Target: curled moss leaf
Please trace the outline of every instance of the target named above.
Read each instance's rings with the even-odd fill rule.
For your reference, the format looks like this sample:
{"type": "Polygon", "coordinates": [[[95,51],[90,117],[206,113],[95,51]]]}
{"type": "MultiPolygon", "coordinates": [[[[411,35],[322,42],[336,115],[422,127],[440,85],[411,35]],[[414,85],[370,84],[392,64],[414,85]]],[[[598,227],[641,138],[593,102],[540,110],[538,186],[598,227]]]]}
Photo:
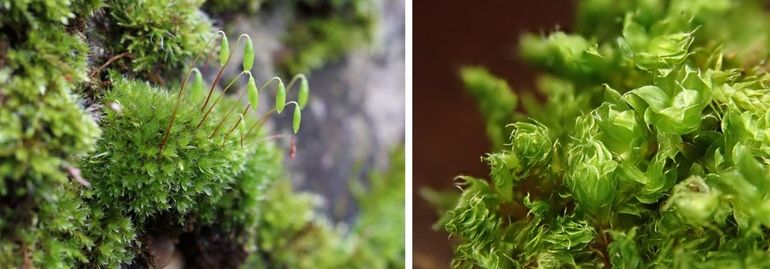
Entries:
{"type": "Polygon", "coordinates": [[[552,150],[553,145],[548,128],[539,122],[531,123],[518,122],[514,124],[514,130],[511,135],[511,140],[512,150],[523,163],[524,167],[532,167],[544,164],[548,159],[552,150]]]}
{"type": "Polygon", "coordinates": [[[707,184],[704,179],[698,176],[693,176],[675,185],[673,194],[670,199],[675,207],[678,214],[688,222],[696,224],[704,224],[711,220],[719,205],[719,192],[707,184]]]}

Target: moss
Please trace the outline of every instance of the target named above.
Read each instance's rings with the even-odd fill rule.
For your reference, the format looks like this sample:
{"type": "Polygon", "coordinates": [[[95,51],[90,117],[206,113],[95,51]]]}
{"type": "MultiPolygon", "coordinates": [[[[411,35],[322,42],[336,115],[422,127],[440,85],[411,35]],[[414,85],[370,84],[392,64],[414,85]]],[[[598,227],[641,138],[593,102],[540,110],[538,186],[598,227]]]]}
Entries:
{"type": "Polygon", "coordinates": [[[52,268],[66,268],[86,258],[80,247],[90,242],[81,229],[89,216],[76,193],[80,186],[68,179],[66,170],[71,169],[73,160],[91,150],[100,132],[96,124],[78,104],[77,96],[72,94],[73,88],[86,79],[86,57],[88,49],[83,40],[65,32],[65,22],[77,12],[86,12],[86,8],[73,8],[60,2],[46,1],[3,1],[4,16],[0,20],[0,47],[6,47],[0,54],[0,125],[0,177],[0,244],[0,264],[12,267],[30,266],[52,268]]]}
{"type": "MultiPolygon", "coordinates": [[[[165,129],[171,116],[176,96],[141,81],[129,80],[118,76],[112,81],[113,88],[104,98],[104,102],[118,104],[122,109],[106,111],[101,124],[105,131],[93,155],[81,161],[84,177],[92,179],[93,187],[83,193],[94,209],[104,211],[105,215],[101,220],[117,226],[124,232],[116,235],[102,234],[101,229],[93,232],[107,243],[96,250],[95,256],[107,266],[128,260],[110,258],[114,256],[129,258],[130,248],[141,247],[127,239],[168,229],[177,232],[176,236],[203,226],[214,225],[225,232],[245,235],[246,228],[253,228],[257,211],[250,210],[261,196],[262,186],[273,178],[280,166],[272,146],[249,139],[241,146],[239,134],[226,136],[221,132],[212,136],[225,112],[215,109],[199,128],[195,129],[203,115],[199,106],[186,99],[178,112],[167,143],[161,154],[159,149],[165,129]],[[122,224],[129,218],[130,225],[122,224]],[[115,238],[121,242],[109,242],[115,238]]],[[[221,104],[218,108],[229,108],[237,103],[231,100],[221,104]]],[[[234,240],[244,245],[245,239],[234,240]]]]}
{"type": "MultiPolygon", "coordinates": [[[[314,0],[291,0],[289,5],[291,13],[287,15],[288,25],[287,34],[281,37],[284,44],[288,49],[279,61],[282,71],[289,74],[310,72],[319,68],[330,62],[338,60],[354,49],[365,47],[373,41],[377,19],[377,14],[375,9],[376,1],[366,0],[322,1],[314,0]]],[[[234,14],[254,14],[262,3],[258,1],[228,0],[208,0],[204,6],[207,11],[225,18],[234,14]]],[[[278,5],[273,1],[264,1],[265,6],[278,5]]]]}
{"type": "Polygon", "coordinates": [[[140,81],[131,81],[121,78],[113,80],[113,89],[105,97],[105,102],[118,104],[123,108],[119,111],[107,110],[101,122],[104,133],[94,155],[81,163],[85,177],[94,179],[93,195],[95,202],[106,208],[121,208],[141,221],[149,216],[166,211],[182,215],[191,212],[202,199],[218,200],[222,194],[222,186],[232,183],[232,179],[242,170],[246,157],[246,150],[240,148],[239,137],[218,135],[211,137],[221,116],[218,110],[198,128],[195,128],[203,116],[200,107],[190,103],[184,104],[178,112],[175,124],[169,136],[169,141],[161,154],[159,149],[165,128],[169,122],[175,102],[175,96],[140,81]]]}
{"type": "MultiPolygon", "coordinates": [[[[461,195],[437,225],[457,239],[452,267],[459,268],[579,268],[583,267],[646,268],[768,268],[768,214],[767,203],[770,152],[765,134],[770,128],[767,66],[762,59],[767,58],[768,16],[760,1],[632,1],[582,0],[577,11],[577,33],[556,32],[545,35],[526,35],[520,44],[521,55],[548,74],[539,77],[538,91],[548,99],[539,103],[531,93],[521,92],[523,109],[520,113],[510,112],[512,132],[505,144],[483,159],[491,168],[489,180],[460,176],[461,195]]],[[[494,104],[495,94],[479,100],[482,105],[494,104]]],[[[496,118],[487,117],[488,124],[503,126],[496,118]]]]}
{"type": "Polygon", "coordinates": [[[296,9],[301,11],[289,28],[289,34],[284,37],[284,41],[291,50],[283,64],[288,73],[307,72],[316,69],[331,61],[337,60],[352,49],[357,48],[369,43],[373,38],[373,34],[377,19],[373,1],[365,0],[327,1],[307,0],[296,0],[296,9]]]}
{"type": "Polygon", "coordinates": [[[130,66],[131,71],[138,73],[140,77],[153,79],[157,82],[161,79],[153,76],[162,75],[168,72],[180,69],[194,56],[206,49],[205,45],[208,38],[212,34],[211,23],[205,14],[198,10],[203,0],[170,0],[148,1],[118,0],[108,0],[106,3],[111,25],[110,32],[102,34],[107,36],[107,43],[114,56],[128,51],[130,57],[121,60],[130,66]]]}
{"type": "MultiPolygon", "coordinates": [[[[210,33],[210,22],[198,9],[201,1],[117,1],[78,0],[74,1],[0,0],[0,121],[0,205],[0,267],[73,268],[158,267],[170,257],[167,248],[180,252],[190,268],[234,268],[240,266],[249,254],[273,240],[275,246],[286,246],[289,236],[300,238],[303,244],[281,249],[280,262],[305,267],[315,264],[337,265],[335,253],[348,253],[349,240],[342,232],[319,220],[312,212],[313,203],[306,195],[294,193],[286,180],[282,180],[281,152],[259,131],[242,139],[240,131],[227,133],[236,119],[232,116],[220,127],[229,109],[244,107],[238,100],[226,96],[198,128],[202,115],[200,103],[184,97],[162,152],[160,147],[176,101],[177,93],[148,83],[145,79],[158,82],[181,69],[191,57],[201,52],[210,33]],[[88,74],[102,69],[88,64],[100,64],[101,42],[106,44],[107,55],[128,54],[109,66],[98,76],[88,74]],[[81,98],[74,93],[85,87],[93,87],[99,96],[81,98]],[[108,27],[88,29],[84,26],[103,23],[108,27]],[[309,222],[313,228],[301,233],[309,222]],[[253,238],[273,238],[263,242],[253,238]],[[324,251],[311,251],[316,246],[324,251]]],[[[248,116],[244,118],[250,125],[256,120],[248,116]]]]}
{"type": "Polygon", "coordinates": [[[360,207],[360,215],[351,228],[341,225],[333,225],[321,216],[317,216],[314,210],[318,202],[317,198],[307,193],[298,193],[293,191],[288,181],[278,181],[270,187],[264,203],[260,208],[261,215],[257,230],[258,252],[251,255],[246,267],[255,268],[403,268],[405,252],[404,241],[404,188],[405,184],[404,169],[404,153],[402,149],[393,152],[390,170],[371,174],[368,190],[358,183],[352,186],[360,207]]]}
{"type": "Polygon", "coordinates": [[[264,0],[209,0],[204,3],[202,8],[211,14],[222,17],[226,17],[232,14],[253,14],[257,12],[263,4],[264,0]]]}
{"type": "Polygon", "coordinates": [[[354,224],[352,231],[355,235],[355,241],[348,268],[372,268],[376,269],[395,268],[404,268],[405,254],[405,214],[404,210],[405,200],[405,153],[402,146],[398,146],[391,152],[390,166],[387,170],[375,172],[370,177],[368,189],[353,184],[352,188],[361,213],[354,224]]]}
{"type": "Polygon", "coordinates": [[[52,24],[61,24],[65,25],[77,15],[84,15],[89,13],[98,7],[102,1],[98,0],[85,0],[63,1],[39,0],[2,0],[0,3],[0,11],[4,16],[0,20],[0,28],[7,26],[15,26],[8,29],[19,31],[27,27],[36,28],[52,24]]]}

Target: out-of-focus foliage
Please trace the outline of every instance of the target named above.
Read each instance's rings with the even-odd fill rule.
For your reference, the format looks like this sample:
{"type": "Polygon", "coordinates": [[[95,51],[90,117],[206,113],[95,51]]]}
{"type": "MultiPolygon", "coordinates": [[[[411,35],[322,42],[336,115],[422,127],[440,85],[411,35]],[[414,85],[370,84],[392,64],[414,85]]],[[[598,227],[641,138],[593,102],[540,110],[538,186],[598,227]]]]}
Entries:
{"type": "MultiPolygon", "coordinates": [[[[374,40],[377,17],[377,1],[369,0],[290,0],[288,5],[286,17],[287,23],[287,34],[281,38],[288,52],[283,54],[279,62],[284,72],[289,74],[302,73],[307,73],[319,68],[329,62],[337,60],[347,53],[357,48],[365,47],[374,40]]],[[[220,16],[225,16],[235,14],[254,14],[263,6],[280,6],[283,2],[275,1],[213,0],[208,0],[204,5],[205,9],[220,16]]]]}
{"type": "Polygon", "coordinates": [[[485,70],[481,68],[473,67],[466,67],[461,72],[461,76],[469,92],[478,102],[487,123],[487,134],[492,141],[493,147],[497,149],[503,147],[509,134],[506,130],[506,125],[513,121],[513,113],[516,109],[517,99],[505,81],[494,77],[485,70]]]}
{"type": "Polygon", "coordinates": [[[359,216],[353,226],[355,236],[351,261],[347,268],[374,268],[378,269],[393,268],[404,268],[405,256],[405,214],[404,210],[405,200],[405,152],[402,146],[398,146],[397,150],[391,153],[390,166],[388,170],[383,172],[376,172],[370,176],[368,189],[358,185],[352,186],[360,212],[359,216]]]}
{"type": "Polygon", "coordinates": [[[253,14],[257,12],[266,1],[264,0],[208,0],[204,2],[202,8],[209,13],[219,16],[225,16],[233,14],[253,14]]]}
{"type": "Polygon", "coordinates": [[[310,10],[305,14],[298,14],[296,20],[289,28],[288,34],[284,39],[291,51],[286,57],[285,68],[290,73],[308,72],[321,66],[327,62],[341,57],[347,52],[371,41],[374,37],[374,30],[377,18],[374,1],[368,0],[339,0],[335,1],[317,0],[296,0],[295,4],[299,10],[310,10]]]}
{"type": "Polygon", "coordinates": [[[491,180],[460,177],[459,186],[464,190],[453,209],[446,212],[439,225],[458,239],[453,265],[458,268],[560,268],[569,267],[662,268],[767,268],[770,260],[768,237],[770,206],[770,146],[770,75],[764,62],[770,52],[768,15],[760,1],[700,1],[696,0],[646,1],[582,0],[579,4],[575,34],[556,32],[544,36],[524,35],[521,45],[522,56],[549,74],[539,77],[539,90],[548,98],[543,104],[530,94],[521,95],[522,115],[512,111],[516,104],[501,106],[501,100],[511,100],[507,87],[497,86],[502,92],[484,91],[478,80],[487,85],[505,85],[475,68],[463,74],[470,91],[478,98],[488,124],[492,141],[498,141],[504,125],[513,124],[509,142],[484,158],[491,168],[491,180]]]}
{"type": "Polygon", "coordinates": [[[405,268],[405,248],[403,237],[405,231],[403,206],[405,200],[404,151],[400,149],[393,153],[388,171],[371,175],[368,188],[356,183],[352,187],[360,206],[360,214],[351,227],[330,224],[322,217],[314,216],[314,206],[319,200],[310,194],[292,192],[289,182],[283,181],[276,182],[269,190],[261,212],[257,235],[258,254],[252,255],[246,266],[252,268],[371,268],[379,269],[405,268]],[[285,212],[294,212],[291,216],[285,212]]]}

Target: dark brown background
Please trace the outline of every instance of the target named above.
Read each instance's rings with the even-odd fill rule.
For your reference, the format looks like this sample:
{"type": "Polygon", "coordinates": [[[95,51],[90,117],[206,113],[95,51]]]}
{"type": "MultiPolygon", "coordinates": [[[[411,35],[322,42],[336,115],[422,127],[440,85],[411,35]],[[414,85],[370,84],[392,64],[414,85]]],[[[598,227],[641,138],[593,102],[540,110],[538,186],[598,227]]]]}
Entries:
{"type": "Polygon", "coordinates": [[[448,268],[452,253],[447,234],[434,231],[430,227],[437,219],[437,214],[419,195],[419,189],[426,187],[437,189],[453,189],[453,178],[460,174],[485,177],[489,171],[479,158],[488,151],[489,145],[482,120],[473,100],[465,93],[457,74],[462,65],[478,65],[486,67],[493,73],[506,79],[513,88],[519,90],[531,89],[535,72],[519,60],[516,53],[518,38],[523,32],[547,32],[561,25],[564,30],[573,19],[574,1],[552,1],[548,0],[532,1],[492,0],[470,1],[416,0],[413,7],[414,103],[414,146],[413,150],[414,208],[413,212],[414,266],[421,269],[448,268]]]}

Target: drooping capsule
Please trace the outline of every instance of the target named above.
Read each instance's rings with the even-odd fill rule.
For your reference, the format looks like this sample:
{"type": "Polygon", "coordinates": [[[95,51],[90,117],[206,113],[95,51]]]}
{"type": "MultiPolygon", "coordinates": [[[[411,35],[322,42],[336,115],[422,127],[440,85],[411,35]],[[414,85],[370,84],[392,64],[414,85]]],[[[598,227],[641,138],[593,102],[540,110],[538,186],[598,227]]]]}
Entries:
{"type": "Polygon", "coordinates": [[[255,55],[253,44],[251,38],[247,35],[245,35],[246,39],[246,43],[244,48],[243,57],[243,70],[246,71],[250,71],[253,65],[254,61],[254,53],[255,55]]]}
{"type": "Polygon", "coordinates": [[[220,46],[219,57],[220,63],[223,67],[227,61],[229,57],[229,43],[227,38],[226,35],[223,35],[221,41],[220,46]]]}
{"type": "Polygon", "coordinates": [[[309,87],[307,79],[303,77],[300,82],[300,84],[298,96],[298,103],[301,109],[304,109],[307,104],[307,103],[309,96],[309,87]]]}
{"type": "Polygon", "coordinates": [[[286,90],[284,85],[282,81],[279,80],[278,88],[277,91],[276,96],[275,107],[277,112],[281,114],[284,109],[286,100],[286,90]]]}
{"type": "Polygon", "coordinates": [[[297,134],[300,127],[301,119],[301,110],[299,106],[295,106],[294,112],[293,115],[293,131],[296,135],[297,134]]]}
{"type": "Polygon", "coordinates": [[[258,103],[259,99],[258,90],[254,80],[252,76],[249,76],[249,78],[247,86],[247,91],[249,103],[250,103],[253,110],[256,111],[258,107],[258,103]]]}
{"type": "Polygon", "coordinates": [[[239,125],[239,131],[241,136],[247,135],[246,134],[247,130],[246,127],[246,123],[244,117],[242,113],[239,113],[240,120],[239,125]]]}
{"type": "Polygon", "coordinates": [[[198,69],[194,68],[193,70],[194,74],[193,83],[190,90],[190,99],[193,104],[197,104],[198,103],[202,100],[204,92],[205,85],[203,80],[202,75],[198,69]]]}

